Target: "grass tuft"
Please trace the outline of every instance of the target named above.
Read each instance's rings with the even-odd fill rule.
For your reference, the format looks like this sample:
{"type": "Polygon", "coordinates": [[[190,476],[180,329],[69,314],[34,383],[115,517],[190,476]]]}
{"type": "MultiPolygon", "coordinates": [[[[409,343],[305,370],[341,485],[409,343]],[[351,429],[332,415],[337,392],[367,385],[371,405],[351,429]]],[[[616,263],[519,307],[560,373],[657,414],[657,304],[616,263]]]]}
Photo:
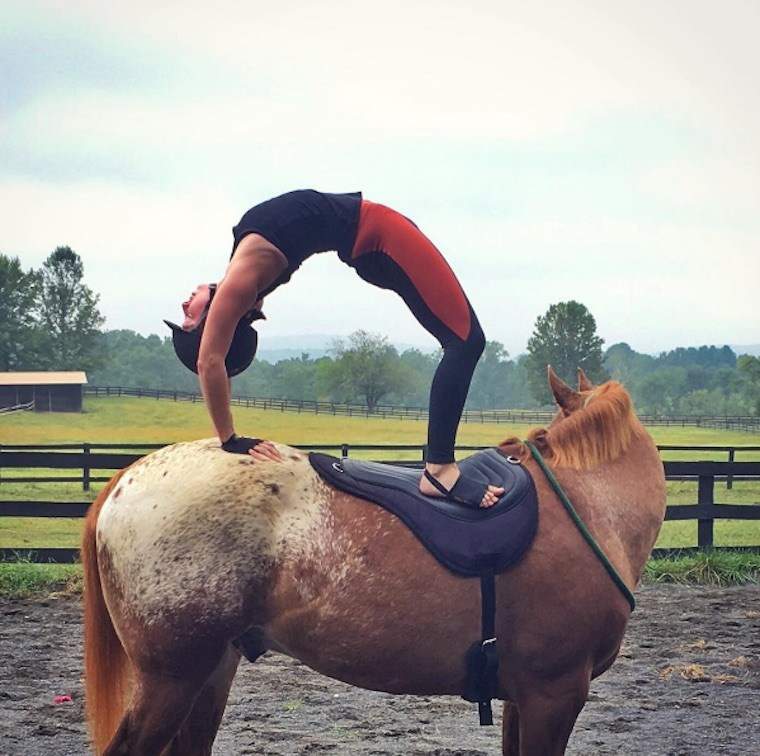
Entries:
{"type": "Polygon", "coordinates": [[[82,590],[82,570],[81,565],[73,564],[34,564],[26,561],[0,563],[0,598],[13,599],[48,596],[54,593],[79,594],[82,590]]]}
{"type": "Polygon", "coordinates": [[[743,552],[713,551],[691,555],[677,556],[650,560],[645,568],[644,579],[650,583],[668,583],[722,586],[752,584],[760,583],[760,554],[743,552]]]}

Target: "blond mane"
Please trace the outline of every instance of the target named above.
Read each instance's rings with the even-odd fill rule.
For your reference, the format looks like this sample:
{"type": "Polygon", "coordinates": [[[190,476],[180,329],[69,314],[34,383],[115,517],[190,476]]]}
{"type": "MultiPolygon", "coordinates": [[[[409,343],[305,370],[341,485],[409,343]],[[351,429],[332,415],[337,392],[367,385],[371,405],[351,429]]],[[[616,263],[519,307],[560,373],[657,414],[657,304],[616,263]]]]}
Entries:
{"type": "Polygon", "coordinates": [[[582,408],[552,424],[548,428],[532,430],[527,438],[556,466],[585,470],[613,461],[626,452],[633,441],[646,432],[634,412],[630,396],[618,381],[608,381],[589,393],[582,408]]]}

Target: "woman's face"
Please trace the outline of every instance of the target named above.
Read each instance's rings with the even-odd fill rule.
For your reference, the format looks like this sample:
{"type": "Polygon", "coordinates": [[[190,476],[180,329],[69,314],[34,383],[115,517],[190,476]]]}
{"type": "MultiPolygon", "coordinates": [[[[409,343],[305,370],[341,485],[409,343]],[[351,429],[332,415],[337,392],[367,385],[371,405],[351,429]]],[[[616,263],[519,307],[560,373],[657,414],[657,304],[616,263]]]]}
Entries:
{"type": "Polygon", "coordinates": [[[182,307],[185,318],[182,325],[182,329],[186,331],[191,331],[196,329],[201,323],[207,311],[211,298],[211,290],[209,284],[202,284],[197,287],[186,301],[182,303],[182,307]]]}

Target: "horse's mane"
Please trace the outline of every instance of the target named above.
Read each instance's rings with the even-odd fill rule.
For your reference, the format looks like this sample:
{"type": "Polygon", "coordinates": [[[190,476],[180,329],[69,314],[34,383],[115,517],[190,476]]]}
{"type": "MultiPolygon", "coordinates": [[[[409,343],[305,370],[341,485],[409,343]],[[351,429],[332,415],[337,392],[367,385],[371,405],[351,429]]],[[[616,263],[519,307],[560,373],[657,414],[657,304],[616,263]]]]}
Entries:
{"type": "Polygon", "coordinates": [[[634,440],[645,432],[634,412],[630,395],[618,381],[609,381],[596,388],[586,397],[584,406],[546,428],[535,429],[529,433],[528,440],[535,445],[544,456],[557,466],[578,469],[589,469],[615,460],[626,451],[634,440]]]}

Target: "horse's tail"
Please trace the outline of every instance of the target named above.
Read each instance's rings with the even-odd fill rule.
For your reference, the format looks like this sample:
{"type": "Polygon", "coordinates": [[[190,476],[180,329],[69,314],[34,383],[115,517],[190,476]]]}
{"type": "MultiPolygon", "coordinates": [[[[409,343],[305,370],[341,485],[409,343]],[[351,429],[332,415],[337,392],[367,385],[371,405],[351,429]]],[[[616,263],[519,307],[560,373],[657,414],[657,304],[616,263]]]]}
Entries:
{"type": "Polygon", "coordinates": [[[100,493],[89,509],[84,528],[81,551],[84,579],[85,666],[86,712],[91,737],[97,754],[101,754],[116,731],[124,710],[130,665],[124,649],[116,632],[105,602],[97,556],[96,527],[99,514],[103,504],[124,473],[118,472],[100,493]]]}

